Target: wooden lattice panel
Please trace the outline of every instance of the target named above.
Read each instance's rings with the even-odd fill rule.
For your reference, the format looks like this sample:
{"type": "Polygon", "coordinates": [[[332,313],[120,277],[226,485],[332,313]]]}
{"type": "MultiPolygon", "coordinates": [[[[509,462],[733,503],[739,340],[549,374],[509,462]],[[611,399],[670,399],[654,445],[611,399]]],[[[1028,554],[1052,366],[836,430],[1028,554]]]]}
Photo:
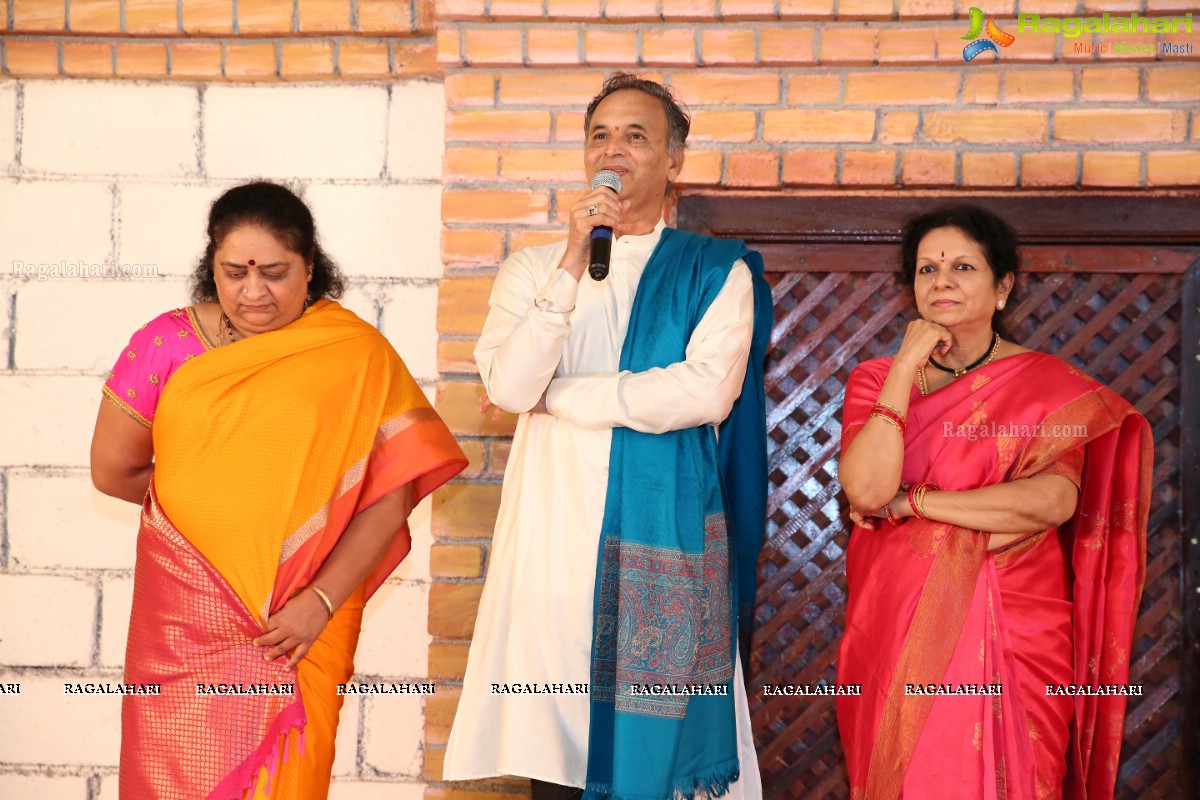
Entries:
{"type": "MultiPolygon", "coordinates": [[[[769,798],[845,798],[848,793],[832,698],[762,697],[763,684],[809,685],[835,681],[837,643],[841,634],[846,596],[844,552],[848,542],[848,507],[836,479],[842,399],[849,372],[860,361],[895,352],[915,309],[890,272],[769,272],[775,303],[775,326],[767,367],[767,419],[770,454],[767,540],[760,564],[757,621],[751,670],[751,703],[765,794],[769,798]]],[[[1022,274],[1008,320],[1017,342],[1065,358],[1122,394],[1147,417],[1154,431],[1155,466],[1146,587],[1135,634],[1131,681],[1145,685],[1145,697],[1130,699],[1117,797],[1145,800],[1180,796],[1181,645],[1180,634],[1180,353],[1182,274],[1053,271],[1022,274]]],[[[877,249],[881,263],[891,259],[895,247],[877,249]]]]}

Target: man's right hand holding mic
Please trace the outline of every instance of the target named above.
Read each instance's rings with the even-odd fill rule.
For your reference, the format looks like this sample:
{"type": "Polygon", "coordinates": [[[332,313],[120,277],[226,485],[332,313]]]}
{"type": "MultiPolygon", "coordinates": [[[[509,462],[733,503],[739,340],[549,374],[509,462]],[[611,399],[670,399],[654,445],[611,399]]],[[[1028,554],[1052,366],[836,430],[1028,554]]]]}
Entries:
{"type": "Polygon", "coordinates": [[[600,170],[593,179],[592,190],[573,204],[571,208],[566,251],[559,266],[579,281],[592,264],[603,264],[603,269],[591,269],[593,279],[602,280],[607,276],[612,239],[620,234],[620,223],[623,212],[628,210],[630,202],[619,198],[621,184],[619,175],[611,170],[600,170]]]}

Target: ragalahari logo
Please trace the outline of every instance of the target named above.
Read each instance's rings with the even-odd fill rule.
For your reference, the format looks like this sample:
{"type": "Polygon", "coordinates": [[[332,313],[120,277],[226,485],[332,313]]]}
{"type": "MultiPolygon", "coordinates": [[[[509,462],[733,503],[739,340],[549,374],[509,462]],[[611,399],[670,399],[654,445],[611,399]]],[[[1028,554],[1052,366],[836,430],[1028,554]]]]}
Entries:
{"type": "Polygon", "coordinates": [[[997,46],[1008,47],[1016,40],[1014,36],[1002,30],[996,25],[994,16],[989,17],[984,26],[984,16],[982,10],[976,7],[971,7],[969,11],[970,28],[967,34],[961,38],[965,40],[975,40],[964,46],[963,57],[966,62],[970,62],[982,53],[988,51],[994,52],[998,60],[1000,53],[997,46]],[[983,32],[987,33],[987,38],[978,39],[983,32]]]}

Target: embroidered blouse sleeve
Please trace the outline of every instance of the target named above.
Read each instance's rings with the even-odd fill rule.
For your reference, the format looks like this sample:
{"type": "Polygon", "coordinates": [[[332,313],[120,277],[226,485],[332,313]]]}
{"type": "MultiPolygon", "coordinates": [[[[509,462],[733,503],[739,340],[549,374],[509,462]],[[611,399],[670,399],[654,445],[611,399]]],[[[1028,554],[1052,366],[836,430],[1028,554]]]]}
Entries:
{"type": "Polygon", "coordinates": [[[151,427],[162,388],[173,371],[195,350],[202,350],[190,323],[181,310],[161,315],[145,325],[133,334],[127,346],[122,350],[103,387],[103,394],[143,426],[151,427]]]}
{"type": "Polygon", "coordinates": [[[550,413],[584,428],[599,429],[625,427],[649,434],[719,423],[725,419],[742,389],[753,330],[754,314],[753,284],[749,268],[739,259],[730,271],[725,283],[693,332],[685,351],[685,359],[669,366],[636,373],[630,372],[572,375],[553,379],[547,393],[547,408],[550,413]]]}
{"type": "Polygon", "coordinates": [[[561,252],[553,250],[546,253],[526,249],[513,254],[501,266],[494,282],[489,302],[490,309],[474,352],[484,387],[491,401],[504,410],[517,413],[525,412],[537,403],[557,369],[561,359],[564,345],[571,331],[570,319],[578,289],[578,282],[563,270],[555,269],[540,286],[535,259],[543,256],[557,264],[561,252]]]}

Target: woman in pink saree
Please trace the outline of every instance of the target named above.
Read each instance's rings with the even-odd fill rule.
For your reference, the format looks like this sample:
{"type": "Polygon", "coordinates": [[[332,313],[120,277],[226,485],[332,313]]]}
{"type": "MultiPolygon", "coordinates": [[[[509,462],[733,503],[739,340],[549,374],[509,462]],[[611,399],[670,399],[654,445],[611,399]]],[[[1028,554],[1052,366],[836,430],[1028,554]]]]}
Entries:
{"type": "Polygon", "coordinates": [[[1148,424],[1125,400],[1054,356],[1027,350],[1003,337],[1002,311],[1011,298],[1018,260],[1015,236],[1005,222],[980,208],[961,206],[941,209],[909,223],[903,245],[903,278],[912,285],[920,318],[910,323],[897,355],[860,363],[847,382],[840,474],[856,523],[846,556],[849,598],[838,668],[839,684],[861,684],[861,696],[838,697],[837,714],[854,800],[1112,798],[1122,736],[1132,634],[1144,578],[1152,446],[1148,424]]]}

